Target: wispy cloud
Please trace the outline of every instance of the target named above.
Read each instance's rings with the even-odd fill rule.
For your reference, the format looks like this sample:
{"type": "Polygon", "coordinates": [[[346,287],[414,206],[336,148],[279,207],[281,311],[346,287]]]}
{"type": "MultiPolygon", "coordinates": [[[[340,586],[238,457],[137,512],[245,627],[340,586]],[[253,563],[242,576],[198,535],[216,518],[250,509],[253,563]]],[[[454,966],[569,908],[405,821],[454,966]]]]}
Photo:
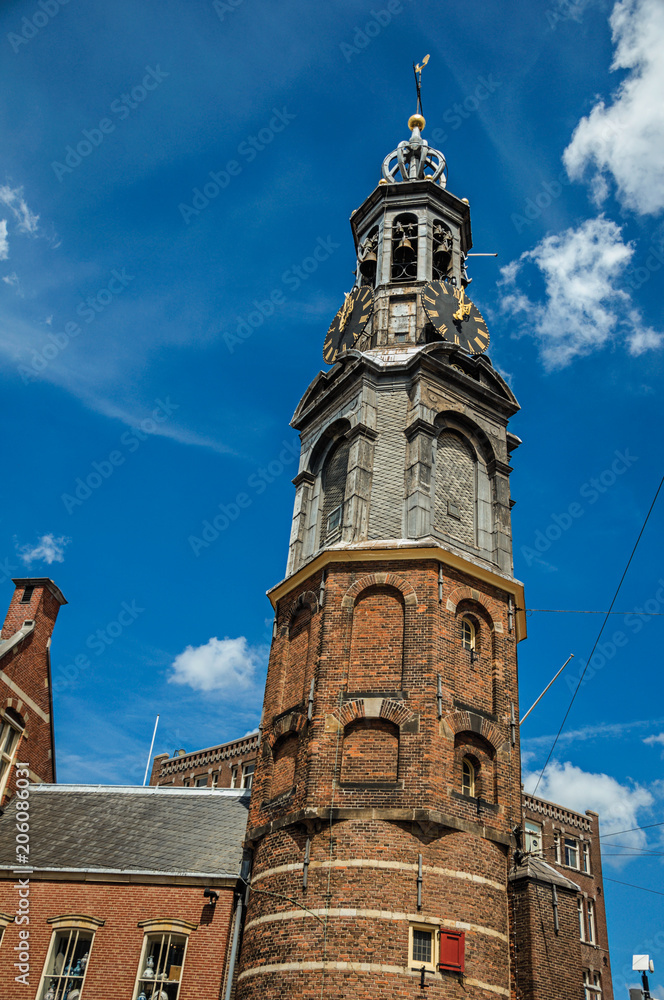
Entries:
{"type": "MultiPolygon", "coordinates": [[[[2,281],[7,284],[18,289],[19,285],[19,280],[18,276],[15,271],[9,274],[2,277],[2,281]]],[[[1,233],[0,236],[1,239],[1,233]]]]}
{"type": "Polygon", "coordinates": [[[17,227],[19,232],[30,234],[35,234],[38,229],[39,216],[32,212],[29,208],[23,196],[23,187],[18,187],[13,189],[7,185],[2,185],[0,188],[0,202],[10,209],[17,223],[17,227]]]}
{"type": "Polygon", "coordinates": [[[576,358],[586,356],[602,348],[621,335],[626,341],[631,355],[638,355],[662,345],[663,335],[645,325],[639,310],[621,283],[621,277],[634,252],[634,244],[623,241],[622,230],[615,222],[600,215],[562,233],[548,236],[502,269],[502,284],[506,291],[502,304],[503,311],[522,324],[521,333],[533,332],[540,344],[541,356],[547,370],[564,368],[576,358]],[[534,264],[544,282],[543,302],[531,300],[516,284],[525,264],[534,264]]]}
{"type": "Polygon", "coordinates": [[[600,205],[609,195],[609,179],[613,180],[620,200],[624,206],[640,214],[657,214],[664,208],[664,62],[661,55],[664,48],[664,6],[660,0],[622,0],[615,5],[610,20],[615,48],[612,70],[630,70],[609,103],[599,99],[589,115],[580,121],[563,158],[570,178],[577,181],[589,174],[594,200],[600,205]]]}
{"type": "MultiPolygon", "coordinates": [[[[631,731],[645,728],[650,729],[664,723],[664,719],[635,720],[621,723],[602,723],[582,727],[578,729],[564,732],[558,737],[558,743],[562,745],[599,739],[609,739],[613,740],[618,737],[623,737],[631,731]]],[[[549,747],[554,739],[554,733],[532,737],[522,737],[522,742],[531,752],[542,746],[549,747]]]]}
{"type": "Polygon", "coordinates": [[[3,218],[0,222],[0,260],[8,259],[9,255],[9,248],[7,226],[7,221],[3,218]]]}
{"type": "Polygon", "coordinates": [[[64,549],[72,540],[64,536],[57,537],[52,534],[47,534],[40,537],[36,543],[17,546],[17,553],[23,561],[28,566],[37,561],[46,563],[50,565],[55,562],[60,563],[64,562],[64,549]]]}

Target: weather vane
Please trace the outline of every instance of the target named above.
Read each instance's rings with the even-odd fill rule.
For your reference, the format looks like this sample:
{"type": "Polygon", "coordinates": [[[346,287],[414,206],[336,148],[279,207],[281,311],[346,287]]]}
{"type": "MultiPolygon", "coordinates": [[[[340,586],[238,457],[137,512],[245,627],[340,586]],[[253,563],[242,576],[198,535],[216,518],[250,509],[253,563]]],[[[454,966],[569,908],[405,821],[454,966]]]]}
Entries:
{"type": "Polygon", "coordinates": [[[421,96],[421,74],[423,69],[428,63],[430,56],[428,53],[423,59],[421,63],[417,64],[413,63],[413,68],[415,77],[417,97],[417,108],[416,113],[422,115],[423,115],[421,96]]]}

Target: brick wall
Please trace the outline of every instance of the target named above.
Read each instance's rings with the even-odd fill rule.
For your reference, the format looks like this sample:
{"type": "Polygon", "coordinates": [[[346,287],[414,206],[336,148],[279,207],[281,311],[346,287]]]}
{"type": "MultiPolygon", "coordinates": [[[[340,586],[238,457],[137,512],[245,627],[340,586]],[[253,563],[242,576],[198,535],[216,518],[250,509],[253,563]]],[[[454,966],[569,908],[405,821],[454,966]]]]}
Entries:
{"type": "MultiPolygon", "coordinates": [[[[111,882],[44,881],[31,877],[29,888],[29,924],[9,923],[0,947],[0,1000],[35,998],[53,930],[47,919],[66,914],[78,914],[105,921],[95,933],[82,996],[89,998],[121,997],[128,1000],[132,997],[144,938],[139,922],[159,918],[175,918],[196,924],[198,928],[190,933],[178,1000],[215,1000],[219,997],[224,976],[233,906],[233,890],[218,887],[219,899],[214,909],[205,903],[202,885],[119,884],[111,882]],[[20,929],[29,929],[30,962],[29,989],[15,982],[16,971],[13,966],[20,929]]],[[[2,881],[0,885],[0,911],[12,916],[17,912],[18,894],[14,881],[2,881]]]]}
{"type": "Polygon", "coordinates": [[[255,852],[251,893],[243,941],[238,1000],[299,995],[313,998],[322,995],[412,997],[420,971],[409,966],[408,925],[419,922],[438,929],[466,931],[466,966],[463,983],[456,973],[432,973],[427,998],[507,995],[510,985],[507,879],[511,830],[521,819],[518,735],[512,747],[509,724],[512,701],[517,713],[516,636],[508,629],[508,594],[446,565],[440,600],[438,562],[416,558],[391,562],[335,562],[327,567],[322,607],[320,574],[313,575],[279,600],[264,703],[263,737],[253,789],[248,836],[255,852]],[[305,603],[311,612],[306,672],[315,679],[312,719],[307,721],[307,685],[297,687],[288,705],[281,696],[289,688],[284,673],[292,669],[292,624],[305,603]],[[481,654],[470,670],[469,652],[461,648],[459,615],[472,606],[482,625],[481,654]],[[478,759],[481,793],[471,798],[462,794],[459,751],[464,745],[478,759]],[[421,909],[417,905],[417,875],[421,857],[423,873],[421,909]],[[291,778],[283,779],[282,748],[287,745],[291,778]],[[303,888],[307,839],[309,862],[303,888]]]}
{"type": "MultiPolygon", "coordinates": [[[[50,663],[49,658],[49,644],[60,607],[65,601],[55,585],[41,578],[14,581],[16,585],[2,629],[2,640],[9,640],[28,621],[34,621],[34,627],[0,659],[0,713],[11,709],[25,726],[13,760],[28,763],[31,773],[31,780],[50,782],[55,781],[55,764],[53,758],[53,748],[50,663]],[[33,587],[28,601],[23,601],[27,586],[33,587]]],[[[0,805],[5,804],[15,791],[15,769],[13,768],[0,805]]]]}

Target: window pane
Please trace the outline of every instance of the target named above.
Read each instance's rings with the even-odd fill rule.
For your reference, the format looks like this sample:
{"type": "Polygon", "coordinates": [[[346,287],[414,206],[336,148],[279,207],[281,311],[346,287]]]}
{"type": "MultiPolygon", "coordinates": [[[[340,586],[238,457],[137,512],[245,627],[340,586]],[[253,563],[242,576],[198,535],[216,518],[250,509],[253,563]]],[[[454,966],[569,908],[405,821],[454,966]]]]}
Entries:
{"type": "Polygon", "coordinates": [[[413,929],[413,962],[432,963],[432,932],[413,929]]]}
{"type": "Polygon", "coordinates": [[[166,933],[162,934],[148,935],[144,956],[141,963],[137,988],[137,1000],[177,1000],[182,973],[186,940],[184,936],[166,933]]]}
{"type": "Polygon", "coordinates": [[[464,759],[462,763],[462,791],[464,795],[470,796],[474,796],[475,791],[474,786],[474,768],[467,759],[464,759]]]}
{"type": "Polygon", "coordinates": [[[565,838],[565,864],[570,867],[577,868],[579,867],[578,858],[578,842],[572,839],[565,838]]]}
{"type": "Polygon", "coordinates": [[[83,980],[88,961],[92,939],[92,933],[73,928],[55,932],[52,950],[45,969],[41,990],[39,994],[40,1000],[60,1000],[66,996],[74,996],[74,1000],[78,1000],[82,994],[83,980]]]}
{"type": "Polygon", "coordinates": [[[461,635],[463,648],[467,650],[473,650],[475,646],[475,631],[471,622],[466,619],[461,619],[461,635]]]}

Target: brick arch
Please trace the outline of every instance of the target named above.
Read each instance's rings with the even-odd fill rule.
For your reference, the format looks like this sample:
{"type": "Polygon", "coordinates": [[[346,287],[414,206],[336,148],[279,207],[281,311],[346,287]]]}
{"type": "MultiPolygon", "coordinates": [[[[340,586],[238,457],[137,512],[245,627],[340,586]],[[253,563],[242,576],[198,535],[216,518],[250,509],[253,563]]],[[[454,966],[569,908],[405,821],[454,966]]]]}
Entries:
{"type": "Polygon", "coordinates": [[[23,701],[17,698],[10,697],[5,699],[4,703],[2,707],[3,711],[10,708],[22,719],[24,728],[26,728],[29,717],[29,713],[25,710],[25,706],[23,701]]]}
{"type": "Polygon", "coordinates": [[[302,593],[291,604],[286,613],[286,624],[282,630],[282,634],[286,634],[290,628],[295,617],[304,607],[308,607],[311,612],[312,616],[319,610],[318,596],[311,590],[302,593]]]}
{"type": "Polygon", "coordinates": [[[418,602],[414,588],[407,581],[393,573],[376,573],[366,575],[354,583],[347,591],[342,600],[341,605],[344,610],[352,611],[358,597],[364,590],[378,586],[389,586],[401,592],[406,606],[415,606],[418,602]]]}
{"type": "Polygon", "coordinates": [[[405,724],[413,721],[415,717],[411,711],[401,702],[385,698],[360,698],[346,703],[339,709],[335,710],[334,715],[343,728],[360,719],[382,719],[393,723],[400,728],[405,724]]]}
{"type": "Polygon", "coordinates": [[[502,627],[502,616],[500,607],[495,600],[471,588],[462,586],[455,589],[447,598],[446,606],[449,611],[456,615],[458,605],[465,600],[471,601],[483,608],[490,619],[490,623],[492,631],[496,631],[496,622],[502,627]]]}
{"type": "Polygon", "coordinates": [[[267,743],[272,751],[274,750],[275,744],[284,736],[288,734],[298,734],[302,731],[306,724],[306,718],[302,713],[296,712],[291,712],[276,721],[267,739],[267,743]]]}
{"type": "Polygon", "coordinates": [[[459,711],[447,714],[441,721],[441,728],[450,739],[463,732],[473,732],[485,739],[496,753],[497,753],[504,741],[499,730],[494,724],[474,713],[469,711],[459,711]]]}

